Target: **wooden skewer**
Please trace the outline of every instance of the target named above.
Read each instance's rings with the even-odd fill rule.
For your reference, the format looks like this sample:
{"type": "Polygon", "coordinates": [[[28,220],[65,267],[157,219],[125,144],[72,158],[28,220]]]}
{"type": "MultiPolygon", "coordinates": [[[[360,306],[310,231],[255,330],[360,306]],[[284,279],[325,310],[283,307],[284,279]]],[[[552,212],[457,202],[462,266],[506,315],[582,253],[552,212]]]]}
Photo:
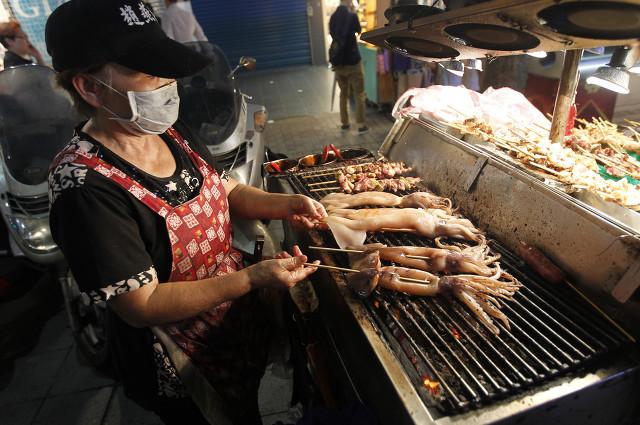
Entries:
{"type": "Polygon", "coordinates": [[[536,159],[535,155],[517,147],[510,144],[509,143],[511,142],[506,141],[503,139],[498,138],[494,136],[489,136],[490,140],[496,145],[505,149],[520,153],[531,158],[536,159]]]}
{"type": "Polygon", "coordinates": [[[526,130],[531,132],[543,139],[548,139],[548,129],[547,131],[547,135],[544,134],[540,132],[532,127],[527,126],[526,129],[526,130]]]}
{"type": "MultiPolygon", "coordinates": [[[[356,253],[364,253],[366,252],[361,250],[345,249],[333,248],[314,246],[309,246],[308,249],[327,251],[335,252],[356,253]]],[[[426,256],[409,255],[405,255],[406,258],[413,259],[424,260],[428,260],[431,258],[426,256]]]]}
{"type": "Polygon", "coordinates": [[[625,119],[625,121],[632,125],[636,127],[640,127],[640,122],[634,121],[635,120],[625,119]]]}
{"type": "Polygon", "coordinates": [[[618,161],[613,161],[612,159],[606,158],[600,155],[593,154],[580,146],[576,144],[576,146],[582,153],[582,154],[613,168],[621,172],[626,175],[632,175],[633,172],[624,169],[617,165],[625,165],[616,162],[618,161]]]}
{"type": "Polygon", "coordinates": [[[332,190],[342,190],[342,188],[340,187],[322,187],[324,188],[320,188],[310,189],[309,192],[327,191],[332,190]]]}
{"type": "Polygon", "coordinates": [[[550,132],[550,129],[546,128],[538,123],[534,122],[531,123],[536,126],[537,126],[537,127],[542,129],[548,133],[550,132]]]}
{"type": "Polygon", "coordinates": [[[338,183],[337,180],[330,180],[328,181],[322,182],[310,183],[306,186],[317,186],[321,185],[328,184],[338,183]]]}
{"type": "Polygon", "coordinates": [[[336,252],[357,253],[362,253],[365,251],[348,249],[335,248],[318,246],[309,246],[308,248],[310,249],[324,251],[336,252]]]}
{"type": "MultiPolygon", "coordinates": [[[[360,272],[359,270],[326,265],[320,264],[304,263],[305,266],[313,267],[331,270],[339,271],[347,273],[356,273],[360,272]]],[[[425,284],[429,284],[430,282],[418,279],[407,278],[403,277],[399,277],[400,282],[401,281],[414,283],[425,284]]]]}
{"type": "Polygon", "coordinates": [[[552,175],[559,176],[560,174],[561,173],[554,170],[534,162],[529,162],[528,165],[531,165],[541,169],[552,175]]]}
{"type": "Polygon", "coordinates": [[[339,271],[347,273],[356,273],[360,271],[355,269],[354,269],[331,266],[321,264],[305,263],[304,264],[305,266],[314,267],[324,269],[339,271]]]}
{"type": "MultiPolygon", "coordinates": [[[[500,147],[504,149],[509,150],[520,153],[535,160],[537,156],[526,151],[515,146],[512,146],[509,141],[493,136],[489,136],[490,140],[495,144],[500,147]]],[[[560,173],[552,169],[537,163],[533,161],[525,163],[527,164],[541,169],[548,173],[556,176],[560,175],[560,173]]]]}
{"type": "Polygon", "coordinates": [[[302,178],[306,179],[320,177],[324,176],[333,175],[335,174],[335,171],[331,171],[333,172],[326,172],[322,173],[312,174],[303,175],[302,178]]]}
{"type": "Polygon", "coordinates": [[[619,162],[605,157],[601,155],[595,155],[595,159],[600,161],[601,162],[605,165],[607,165],[621,172],[625,175],[630,175],[635,178],[639,177],[638,176],[634,171],[621,168],[621,166],[625,166],[626,165],[619,162]]]}

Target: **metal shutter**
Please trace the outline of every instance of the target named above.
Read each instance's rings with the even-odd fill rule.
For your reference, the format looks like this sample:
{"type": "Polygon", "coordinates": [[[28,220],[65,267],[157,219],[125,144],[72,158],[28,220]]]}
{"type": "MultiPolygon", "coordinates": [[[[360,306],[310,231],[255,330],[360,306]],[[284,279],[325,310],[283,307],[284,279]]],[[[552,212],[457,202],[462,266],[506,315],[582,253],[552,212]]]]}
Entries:
{"type": "Polygon", "coordinates": [[[252,56],[257,59],[258,69],[274,68],[298,65],[306,65],[311,63],[309,32],[307,17],[307,0],[270,0],[266,1],[246,0],[191,0],[193,11],[209,40],[222,48],[232,65],[236,63],[241,55],[252,56]]]}

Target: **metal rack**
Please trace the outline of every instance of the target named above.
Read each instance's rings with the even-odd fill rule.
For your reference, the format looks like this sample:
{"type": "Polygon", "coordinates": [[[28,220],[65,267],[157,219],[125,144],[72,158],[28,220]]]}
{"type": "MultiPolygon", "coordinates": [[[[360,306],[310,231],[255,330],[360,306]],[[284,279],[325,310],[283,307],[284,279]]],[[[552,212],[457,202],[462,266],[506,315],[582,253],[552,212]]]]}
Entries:
{"type": "MultiPolygon", "coordinates": [[[[503,245],[494,242],[491,247],[502,255],[502,262],[506,269],[525,284],[513,302],[504,303],[503,310],[511,324],[511,331],[499,323],[500,335],[493,335],[457,301],[445,297],[421,298],[380,290],[364,302],[371,319],[403,367],[426,406],[435,407],[440,414],[449,415],[490,405],[493,401],[506,398],[535,387],[556,377],[568,374],[605,358],[625,344],[625,337],[607,323],[589,306],[574,294],[559,287],[551,287],[536,276],[514,255],[503,245]]],[[[333,180],[332,169],[328,167],[310,172],[288,174],[288,180],[294,191],[318,199],[335,190],[315,190],[324,183],[333,180]]],[[[401,233],[377,233],[369,235],[368,242],[392,245],[433,246],[428,239],[401,233]]],[[[347,257],[337,253],[333,257],[338,265],[348,266],[347,257]]],[[[326,247],[334,244],[330,234],[324,234],[326,247]]]]}

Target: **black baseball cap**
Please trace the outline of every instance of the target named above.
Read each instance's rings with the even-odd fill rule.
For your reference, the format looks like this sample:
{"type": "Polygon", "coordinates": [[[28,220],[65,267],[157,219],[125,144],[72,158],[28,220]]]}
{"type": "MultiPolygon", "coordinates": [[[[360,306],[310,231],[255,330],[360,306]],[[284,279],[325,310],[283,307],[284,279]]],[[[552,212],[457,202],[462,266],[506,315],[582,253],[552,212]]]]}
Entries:
{"type": "Polygon", "coordinates": [[[141,0],[70,0],[54,10],[47,20],[45,31],[45,38],[48,52],[52,57],[54,69],[59,72],[70,69],[81,69],[113,62],[150,75],[166,78],[182,78],[196,73],[211,63],[211,60],[192,49],[170,38],[165,34],[153,13],[141,0]]]}

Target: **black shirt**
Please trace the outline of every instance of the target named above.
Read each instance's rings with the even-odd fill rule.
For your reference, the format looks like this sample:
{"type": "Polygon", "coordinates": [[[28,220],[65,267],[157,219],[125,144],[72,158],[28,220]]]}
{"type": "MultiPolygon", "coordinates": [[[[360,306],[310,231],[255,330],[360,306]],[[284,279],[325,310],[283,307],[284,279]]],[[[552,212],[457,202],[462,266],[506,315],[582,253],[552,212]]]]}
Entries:
{"type": "Polygon", "coordinates": [[[4,57],[4,61],[3,61],[5,69],[11,67],[17,66],[34,64],[34,60],[26,59],[10,51],[6,51],[4,57]]]}
{"type": "MultiPolygon", "coordinates": [[[[80,164],[68,163],[54,168],[49,177],[51,209],[50,222],[53,238],[60,247],[81,290],[96,302],[105,301],[121,293],[136,289],[152,281],[156,274],[159,282],[166,282],[170,276],[172,260],[171,247],[164,219],[154,212],[123,188],[103,175],[80,164]]],[[[127,395],[146,405],[158,392],[157,365],[167,359],[157,359],[153,347],[155,340],[149,329],[137,329],[128,325],[114,314],[110,314],[110,326],[114,338],[111,352],[127,395]]],[[[177,206],[195,197],[199,192],[202,176],[184,150],[166,134],[161,137],[169,147],[175,159],[177,171],[169,178],[157,178],[138,169],[112,152],[88,135],[78,129],[71,143],[78,144],[119,169],[172,206],[177,206]]],[[[187,141],[193,149],[209,163],[214,163],[206,148],[181,124],[177,123],[174,127],[187,141]]]]}
{"type": "Polygon", "coordinates": [[[333,40],[329,59],[332,65],[336,66],[343,65],[354,65],[360,62],[361,58],[357,45],[355,34],[361,32],[361,26],[356,14],[350,11],[348,7],[341,5],[336,10],[331,16],[329,24],[330,34],[333,40]]]}

